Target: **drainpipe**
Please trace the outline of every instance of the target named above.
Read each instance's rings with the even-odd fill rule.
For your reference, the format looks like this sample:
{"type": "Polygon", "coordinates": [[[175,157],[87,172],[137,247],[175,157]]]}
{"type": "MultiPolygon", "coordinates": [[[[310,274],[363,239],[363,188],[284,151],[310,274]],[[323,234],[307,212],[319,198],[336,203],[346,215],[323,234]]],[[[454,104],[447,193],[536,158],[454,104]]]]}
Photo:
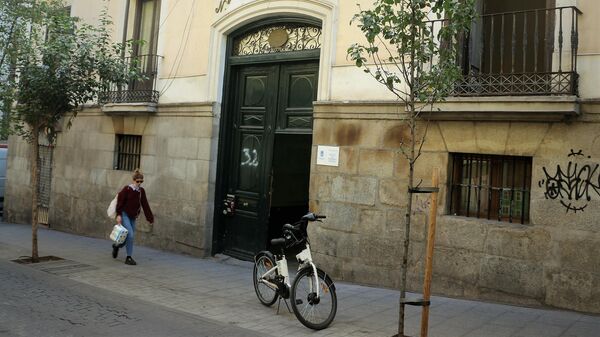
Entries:
{"type": "MultiPolygon", "coordinates": [[[[126,0],[125,11],[124,16],[123,29],[122,42],[121,59],[124,60],[125,58],[125,53],[127,37],[128,24],[129,12],[130,4],[130,0],[126,0]]],[[[119,83],[117,89],[119,93],[120,97],[122,93],[122,84],[119,83]]]]}
{"type": "Polygon", "coordinates": [[[127,39],[128,20],[129,16],[130,0],[126,0],[124,20],[123,27],[123,34],[122,39],[123,47],[121,53],[122,58],[124,59],[125,57],[125,44],[127,40],[127,39]]]}

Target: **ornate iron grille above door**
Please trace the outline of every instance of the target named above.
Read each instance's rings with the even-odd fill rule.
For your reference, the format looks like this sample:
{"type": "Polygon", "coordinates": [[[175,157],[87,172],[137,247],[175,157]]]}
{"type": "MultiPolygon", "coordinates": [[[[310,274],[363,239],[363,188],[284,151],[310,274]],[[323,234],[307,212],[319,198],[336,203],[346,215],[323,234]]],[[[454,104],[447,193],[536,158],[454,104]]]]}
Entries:
{"type": "Polygon", "coordinates": [[[274,24],[274,25],[263,27],[238,37],[233,42],[233,56],[239,56],[265,54],[284,52],[312,50],[321,49],[321,28],[319,27],[306,24],[274,24]]]}

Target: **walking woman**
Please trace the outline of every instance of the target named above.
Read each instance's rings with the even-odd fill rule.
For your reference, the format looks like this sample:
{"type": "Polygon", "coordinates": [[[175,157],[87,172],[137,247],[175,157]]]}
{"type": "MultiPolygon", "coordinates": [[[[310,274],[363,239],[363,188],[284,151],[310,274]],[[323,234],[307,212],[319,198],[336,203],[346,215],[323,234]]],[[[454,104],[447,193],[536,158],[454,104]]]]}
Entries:
{"type": "Polygon", "coordinates": [[[116,210],[117,218],[117,223],[122,224],[128,231],[126,239],[123,243],[119,245],[113,244],[112,257],[117,259],[119,248],[126,246],[127,257],[124,264],[133,265],[137,264],[132,257],[136,220],[140,213],[140,208],[143,208],[144,214],[148,222],[152,224],[155,221],[146,196],[145,190],[140,185],[144,182],[144,177],[140,170],[136,169],[133,174],[133,182],[122,189],[118,194],[116,210]]]}

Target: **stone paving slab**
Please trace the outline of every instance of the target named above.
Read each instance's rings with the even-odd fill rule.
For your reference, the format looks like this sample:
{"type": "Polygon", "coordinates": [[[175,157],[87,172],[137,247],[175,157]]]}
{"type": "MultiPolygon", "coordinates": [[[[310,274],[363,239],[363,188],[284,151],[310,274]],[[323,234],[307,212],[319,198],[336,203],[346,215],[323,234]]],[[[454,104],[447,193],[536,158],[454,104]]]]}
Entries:
{"type": "MultiPolygon", "coordinates": [[[[96,287],[123,294],[180,311],[273,336],[390,337],[396,333],[399,292],[393,290],[336,282],[338,301],[337,316],[330,327],[321,331],[313,331],[306,328],[282,305],[278,315],[276,306],[266,307],[260,304],[256,298],[252,283],[252,264],[223,256],[204,259],[170,253],[144,247],[136,246],[134,252],[138,266],[128,266],[123,263],[124,256],[112,260],[109,240],[90,238],[41,228],[39,235],[39,245],[40,255],[55,255],[92,268],[74,269],[59,276],[96,287]]],[[[437,296],[432,298],[429,337],[496,337],[596,337],[600,336],[600,317],[567,311],[526,308],[507,305],[447,298],[437,296]]],[[[0,223],[0,259],[10,260],[30,254],[30,226],[0,223]]],[[[420,308],[407,307],[406,333],[417,337],[420,324],[420,308]]]]}
{"type": "Polygon", "coordinates": [[[43,266],[50,262],[43,262],[33,265],[19,264],[0,259],[0,337],[93,337],[116,336],[173,337],[268,337],[262,332],[258,332],[219,322],[130,297],[95,287],[44,271],[38,266],[43,266]]]}

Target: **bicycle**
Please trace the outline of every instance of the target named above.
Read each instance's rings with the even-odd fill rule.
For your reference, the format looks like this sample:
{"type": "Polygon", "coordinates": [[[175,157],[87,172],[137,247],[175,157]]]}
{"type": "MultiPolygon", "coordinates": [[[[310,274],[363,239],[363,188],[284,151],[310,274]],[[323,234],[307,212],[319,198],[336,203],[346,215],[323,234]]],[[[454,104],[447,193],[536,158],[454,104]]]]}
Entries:
{"type": "Polygon", "coordinates": [[[280,254],[274,254],[269,251],[261,251],[255,257],[253,282],[258,299],[264,306],[271,306],[278,300],[284,299],[287,307],[287,299],[291,297],[291,304],[294,314],[301,323],[307,327],[316,330],[324,329],[330,325],[336,315],[337,307],[337,298],[334,284],[331,278],[322,270],[316,267],[312,259],[307,231],[308,222],[321,221],[325,216],[309,213],[293,224],[284,224],[283,229],[283,237],[270,240],[272,246],[281,248],[280,254]],[[297,274],[292,285],[290,286],[289,272],[284,250],[304,244],[304,249],[296,255],[299,265],[297,274]]]}

